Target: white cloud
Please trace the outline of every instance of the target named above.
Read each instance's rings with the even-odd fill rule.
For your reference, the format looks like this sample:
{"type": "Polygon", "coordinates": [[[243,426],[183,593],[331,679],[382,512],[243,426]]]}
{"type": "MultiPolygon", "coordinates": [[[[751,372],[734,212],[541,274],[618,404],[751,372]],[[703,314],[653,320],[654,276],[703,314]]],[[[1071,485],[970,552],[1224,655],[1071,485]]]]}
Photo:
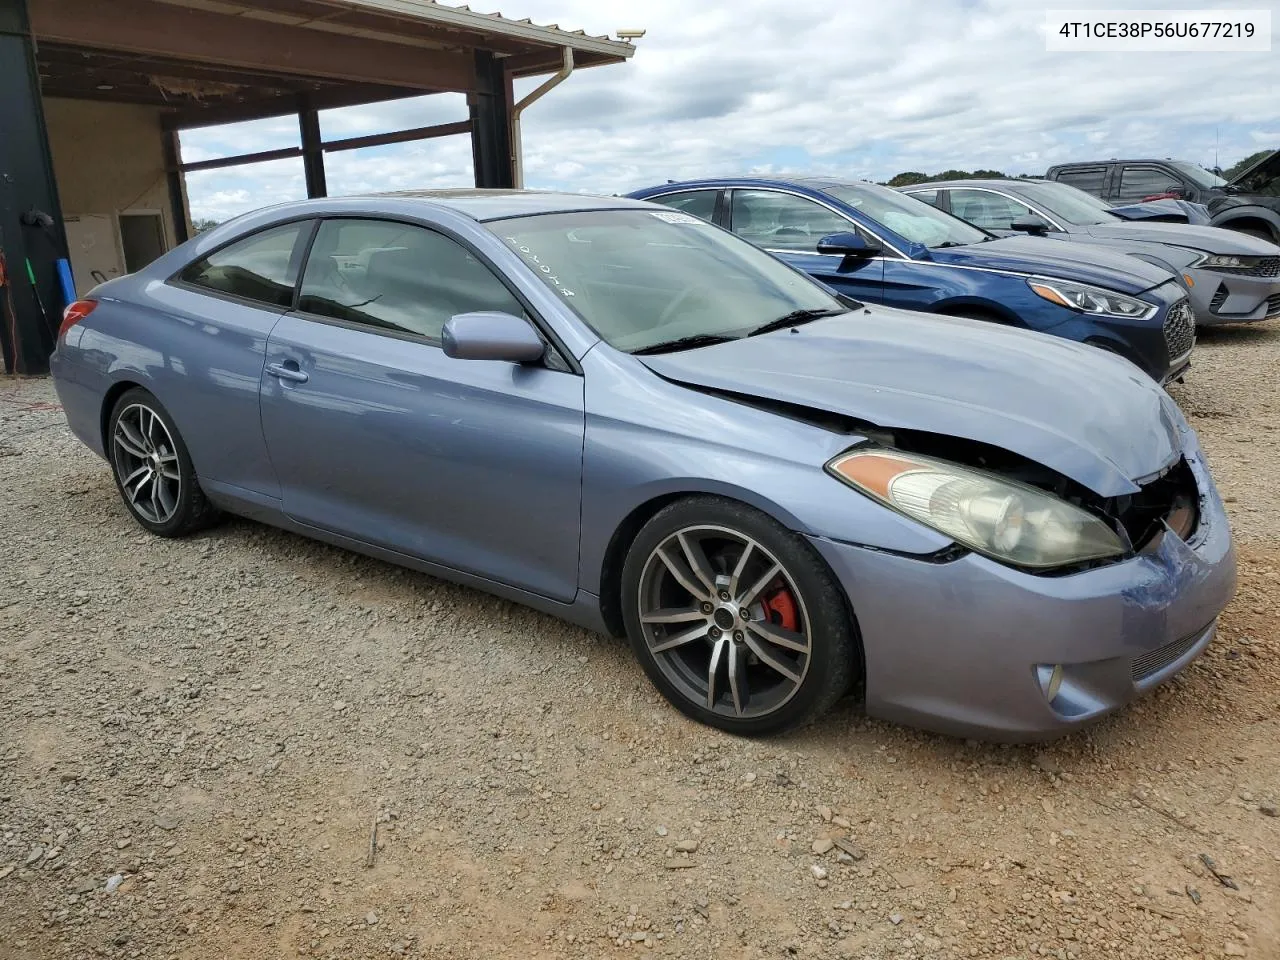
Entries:
{"type": "MultiPolygon", "coordinates": [[[[1045,52],[1044,9],[1060,3],[1025,0],[899,0],[892,4],[706,0],[696,8],[677,0],[520,0],[520,9],[503,12],[600,34],[636,25],[649,29],[630,64],[581,70],[526,112],[523,128],[526,180],[531,185],[615,193],[671,178],[756,172],[823,172],[882,179],[904,169],[990,168],[1037,173],[1056,161],[1137,154],[1175,156],[1212,164],[1216,148],[1224,166],[1264,145],[1280,146],[1274,127],[1276,90],[1280,89],[1280,59],[1273,53],[1075,54],[1045,52]]],[[[329,156],[331,193],[471,183],[470,143],[463,137],[385,150],[329,156]]],[[[348,136],[460,119],[466,115],[461,96],[442,96],[329,112],[322,120],[326,136],[348,136]]],[[[286,119],[187,134],[184,148],[210,156],[297,143],[296,122],[286,119]]],[[[301,184],[301,166],[295,174],[213,171],[189,190],[196,215],[215,209],[207,198],[232,187],[249,191],[249,207],[301,184]]],[[[1125,7],[1160,7],[1162,1],[1126,0],[1125,7]]],[[[220,210],[234,207],[225,197],[215,202],[220,210]]],[[[522,80],[518,96],[535,83],[522,80]]]]}

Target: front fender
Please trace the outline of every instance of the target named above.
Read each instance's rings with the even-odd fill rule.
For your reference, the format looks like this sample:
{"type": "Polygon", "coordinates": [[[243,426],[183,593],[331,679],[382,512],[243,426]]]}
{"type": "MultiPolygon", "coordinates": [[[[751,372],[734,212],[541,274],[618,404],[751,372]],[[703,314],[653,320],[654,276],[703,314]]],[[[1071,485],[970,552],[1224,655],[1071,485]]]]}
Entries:
{"type": "Polygon", "coordinates": [[[824,464],[861,439],[860,435],[671,383],[624,357],[598,348],[584,358],[588,412],[583,467],[581,587],[596,594],[610,543],[623,522],[648,503],[681,495],[709,494],[732,498],[759,509],[792,531],[902,553],[926,556],[950,545],[952,540],[872,501],[825,473],[824,464]]]}
{"type": "Polygon", "coordinates": [[[1270,227],[1273,238],[1280,238],[1280,213],[1259,205],[1242,205],[1230,207],[1216,214],[1211,221],[1212,226],[1230,228],[1231,224],[1244,220],[1259,221],[1264,223],[1270,227]]]}

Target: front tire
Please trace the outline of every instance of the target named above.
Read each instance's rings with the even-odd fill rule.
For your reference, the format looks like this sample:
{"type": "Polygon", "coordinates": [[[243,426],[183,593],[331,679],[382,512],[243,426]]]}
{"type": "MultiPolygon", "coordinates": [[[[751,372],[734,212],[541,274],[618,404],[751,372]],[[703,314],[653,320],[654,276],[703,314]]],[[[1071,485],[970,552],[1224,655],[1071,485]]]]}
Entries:
{"type": "Polygon", "coordinates": [[[137,522],[151,533],[168,538],[185,536],[207,525],[217,514],[200,487],[186,446],[170,415],[152,394],[140,387],[125,392],[117,401],[109,418],[107,437],[109,457],[118,490],[126,507],[137,522]]]}
{"type": "Polygon", "coordinates": [[[676,708],[693,719],[738,735],[759,736],[803,725],[820,716],[851,688],[859,668],[855,628],[842,594],[824,563],[802,538],[759,511],[735,501],[714,497],[696,497],[675,502],[658,512],[642,529],[629,550],[622,572],[623,616],[631,646],[651,681],[676,708]]]}

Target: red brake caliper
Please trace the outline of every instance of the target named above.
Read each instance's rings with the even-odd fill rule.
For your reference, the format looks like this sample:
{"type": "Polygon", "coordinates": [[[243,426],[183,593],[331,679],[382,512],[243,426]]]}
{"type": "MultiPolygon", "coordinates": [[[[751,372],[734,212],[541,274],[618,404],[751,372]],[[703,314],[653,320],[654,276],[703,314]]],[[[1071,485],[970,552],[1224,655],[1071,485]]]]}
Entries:
{"type": "Polygon", "coordinates": [[[796,603],[789,590],[785,588],[780,588],[776,591],[762,599],[762,604],[766,616],[772,624],[793,632],[798,631],[798,615],[796,603]]]}

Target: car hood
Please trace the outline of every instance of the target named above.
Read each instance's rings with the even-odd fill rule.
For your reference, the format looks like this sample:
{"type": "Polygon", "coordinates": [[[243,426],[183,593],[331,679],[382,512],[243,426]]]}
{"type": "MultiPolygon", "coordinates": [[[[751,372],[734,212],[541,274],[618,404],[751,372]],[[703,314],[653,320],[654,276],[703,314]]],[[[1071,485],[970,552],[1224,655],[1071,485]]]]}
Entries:
{"type": "Polygon", "coordinates": [[[1241,171],[1227,183],[1231,185],[1237,185],[1253,179],[1264,180],[1280,177],[1280,150],[1276,150],[1269,155],[1261,158],[1253,164],[1241,171]]]}
{"type": "Polygon", "coordinates": [[[975,320],[947,318],[884,307],[867,308],[774,333],[681,352],[638,357],[647,367],[668,380],[698,388],[789,404],[845,416],[886,429],[908,429],[963,438],[1006,449],[1050,468],[1105,497],[1134,493],[1140,482],[1170,466],[1180,451],[1179,415],[1170,397],[1129,361],[1089,346],[975,320]]]}
{"type": "Polygon", "coordinates": [[[1100,239],[1109,239],[1153,242],[1194,249],[1216,254],[1232,254],[1246,256],[1266,256],[1274,252],[1274,245],[1267,241],[1237,232],[1217,227],[1170,223],[1150,223],[1130,221],[1115,221],[1090,225],[1084,228],[1091,235],[1100,239]]]}
{"type": "Polygon", "coordinates": [[[1009,271],[1087,283],[1128,294],[1140,293],[1171,280],[1171,274],[1166,270],[1122,254],[1100,250],[1097,246],[1039,237],[1016,236],[957,247],[928,249],[928,255],[934,262],[1009,271]]]}
{"type": "Polygon", "coordinates": [[[1180,199],[1165,198],[1160,200],[1112,206],[1110,212],[1126,220],[1139,221],[1151,219],[1163,218],[1168,222],[1182,222],[1200,225],[1208,225],[1211,219],[1207,206],[1203,204],[1180,199]]]}

